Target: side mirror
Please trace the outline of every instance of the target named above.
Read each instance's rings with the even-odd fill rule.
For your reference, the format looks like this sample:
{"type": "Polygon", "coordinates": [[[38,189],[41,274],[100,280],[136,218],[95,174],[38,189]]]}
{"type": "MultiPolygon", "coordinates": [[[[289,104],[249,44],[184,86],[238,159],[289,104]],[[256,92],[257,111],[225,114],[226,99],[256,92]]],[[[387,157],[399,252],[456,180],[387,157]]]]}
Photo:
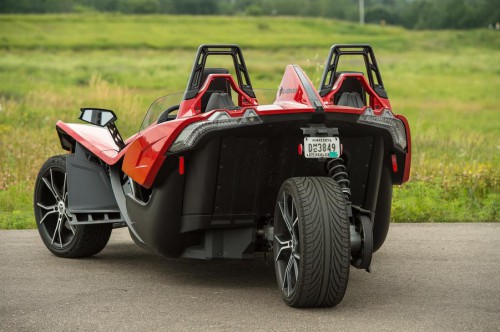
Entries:
{"type": "Polygon", "coordinates": [[[113,111],[105,109],[93,108],[81,108],[81,114],[79,118],[80,120],[102,127],[106,127],[110,133],[115,143],[120,150],[124,148],[125,144],[117,128],[114,123],[117,119],[117,118],[113,111]]]}
{"type": "Polygon", "coordinates": [[[81,114],[79,118],[81,120],[98,126],[105,127],[109,124],[112,124],[117,118],[113,111],[105,109],[93,108],[81,108],[81,114]]]}

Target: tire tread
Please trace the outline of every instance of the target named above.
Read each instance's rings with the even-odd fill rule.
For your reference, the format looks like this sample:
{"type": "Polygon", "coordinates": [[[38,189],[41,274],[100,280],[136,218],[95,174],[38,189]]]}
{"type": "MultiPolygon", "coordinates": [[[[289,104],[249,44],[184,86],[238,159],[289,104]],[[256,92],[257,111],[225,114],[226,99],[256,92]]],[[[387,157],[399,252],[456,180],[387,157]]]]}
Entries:
{"type": "Polygon", "coordinates": [[[296,194],[295,199],[300,201],[302,208],[302,216],[298,207],[299,219],[303,224],[301,228],[300,245],[306,247],[302,251],[300,276],[296,287],[298,291],[290,299],[284,298],[288,304],[295,307],[329,307],[337,305],[343,298],[347,287],[350,263],[350,238],[349,219],[347,213],[345,198],[339,185],[333,179],[326,177],[298,177],[288,179],[283,185],[282,189],[288,185],[296,194]]]}

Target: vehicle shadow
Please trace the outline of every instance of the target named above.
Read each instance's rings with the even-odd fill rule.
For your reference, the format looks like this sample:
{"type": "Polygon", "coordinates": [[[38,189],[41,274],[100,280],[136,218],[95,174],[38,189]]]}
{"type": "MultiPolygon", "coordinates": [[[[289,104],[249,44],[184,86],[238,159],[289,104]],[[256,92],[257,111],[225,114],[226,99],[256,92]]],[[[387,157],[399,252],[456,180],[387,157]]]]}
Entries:
{"type": "MultiPolygon", "coordinates": [[[[273,262],[272,254],[268,254],[265,260],[263,253],[257,253],[253,259],[245,260],[226,259],[222,260],[202,260],[178,258],[168,258],[154,254],[138,247],[134,242],[128,241],[110,242],[106,248],[98,255],[85,259],[91,265],[99,265],[106,266],[107,270],[112,269],[116,273],[131,276],[135,279],[155,283],[210,289],[216,292],[226,290],[249,290],[270,296],[268,300],[282,302],[278,291],[273,262]]],[[[383,305],[395,296],[408,294],[408,284],[405,278],[393,278],[391,282],[391,293],[387,293],[386,284],[386,273],[382,271],[370,274],[364,271],[351,268],[347,292],[341,305],[335,309],[339,313],[355,308],[359,310],[369,310],[374,305],[383,305]]],[[[378,258],[382,261],[388,259],[384,253],[377,253],[378,258]]],[[[320,311],[331,310],[331,308],[316,308],[320,311]]],[[[378,266],[383,270],[383,263],[379,262],[378,266]]]]}
{"type": "Polygon", "coordinates": [[[238,260],[233,259],[215,260],[202,260],[179,258],[167,258],[147,251],[130,242],[131,243],[110,243],[102,253],[87,259],[99,264],[109,265],[116,269],[126,269],[127,273],[142,274],[144,278],[154,278],[161,282],[173,281],[178,282],[181,278],[183,283],[188,283],[193,285],[202,286],[230,288],[255,287],[276,289],[276,282],[272,254],[268,253],[266,258],[262,253],[256,253],[254,259],[238,260]]]}

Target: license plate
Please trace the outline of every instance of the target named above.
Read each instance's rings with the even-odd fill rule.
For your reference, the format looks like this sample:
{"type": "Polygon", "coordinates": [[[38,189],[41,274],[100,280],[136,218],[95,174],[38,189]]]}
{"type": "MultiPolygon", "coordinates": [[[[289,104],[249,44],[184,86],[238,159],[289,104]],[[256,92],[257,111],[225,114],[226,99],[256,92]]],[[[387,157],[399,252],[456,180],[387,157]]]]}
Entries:
{"type": "Polygon", "coordinates": [[[337,158],[340,153],[340,142],[338,137],[304,137],[304,154],[306,158],[337,158]]]}

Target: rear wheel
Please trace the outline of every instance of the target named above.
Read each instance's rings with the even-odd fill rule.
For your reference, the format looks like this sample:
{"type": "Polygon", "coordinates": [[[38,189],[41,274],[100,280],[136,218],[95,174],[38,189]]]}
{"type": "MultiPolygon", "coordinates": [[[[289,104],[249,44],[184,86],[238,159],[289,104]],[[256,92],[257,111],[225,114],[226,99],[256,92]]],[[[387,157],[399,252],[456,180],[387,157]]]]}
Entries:
{"type": "Polygon", "coordinates": [[[72,258],[90,256],[98,253],[105,247],[109,239],[112,229],[112,224],[84,225],[75,226],[70,224],[71,215],[68,209],[67,195],[66,156],[60,155],[48,159],[42,167],[37,177],[34,195],[34,203],[35,217],[39,233],[46,247],[56,256],[72,258]]]}
{"type": "Polygon", "coordinates": [[[275,268],[278,284],[285,302],[291,306],[298,307],[324,307],[334,306],[341,301],[345,293],[348,281],[350,261],[350,231],[345,199],[340,187],[333,179],[318,177],[304,177],[302,178],[291,178],[285,181],[280,189],[275,211],[274,222],[274,252],[275,268]]]}

